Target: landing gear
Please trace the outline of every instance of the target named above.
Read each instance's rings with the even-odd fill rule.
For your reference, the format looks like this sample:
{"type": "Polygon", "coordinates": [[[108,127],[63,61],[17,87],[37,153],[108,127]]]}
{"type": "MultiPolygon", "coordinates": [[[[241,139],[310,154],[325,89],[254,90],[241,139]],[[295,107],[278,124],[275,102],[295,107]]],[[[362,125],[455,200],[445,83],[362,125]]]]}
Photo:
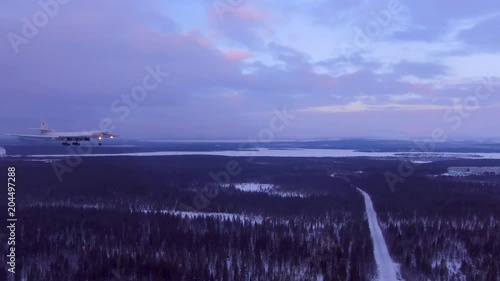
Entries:
{"type": "Polygon", "coordinates": [[[82,145],[78,142],[76,141],[72,143],[74,146],[78,146],[82,145]]]}
{"type": "Polygon", "coordinates": [[[70,143],[66,142],[63,142],[62,145],[65,146],[70,146],[70,143]]]}
{"type": "Polygon", "coordinates": [[[102,142],[99,142],[99,146],[102,146],[102,142]]]}

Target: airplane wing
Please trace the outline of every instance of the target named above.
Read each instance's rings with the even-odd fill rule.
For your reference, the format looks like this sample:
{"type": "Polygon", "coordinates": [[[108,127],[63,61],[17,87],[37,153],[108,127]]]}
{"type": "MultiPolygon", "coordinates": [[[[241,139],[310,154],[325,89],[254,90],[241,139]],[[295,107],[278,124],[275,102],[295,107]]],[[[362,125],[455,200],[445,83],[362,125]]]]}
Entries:
{"type": "Polygon", "coordinates": [[[23,138],[36,139],[42,139],[58,141],[89,141],[91,137],[89,134],[82,133],[82,134],[77,133],[67,134],[61,133],[63,134],[42,135],[33,135],[11,134],[7,134],[5,135],[23,138]]]}
{"type": "Polygon", "coordinates": [[[87,132],[83,132],[81,133],[75,132],[77,133],[54,133],[53,135],[54,137],[63,138],[88,138],[92,136],[92,135],[87,132]]]}
{"type": "Polygon", "coordinates": [[[42,139],[53,140],[57,139],[57,137],[49,135],[31,135],[13,134],[6,134],[7,136],[11,136],[23,138],[38,139],[42,139]]]}

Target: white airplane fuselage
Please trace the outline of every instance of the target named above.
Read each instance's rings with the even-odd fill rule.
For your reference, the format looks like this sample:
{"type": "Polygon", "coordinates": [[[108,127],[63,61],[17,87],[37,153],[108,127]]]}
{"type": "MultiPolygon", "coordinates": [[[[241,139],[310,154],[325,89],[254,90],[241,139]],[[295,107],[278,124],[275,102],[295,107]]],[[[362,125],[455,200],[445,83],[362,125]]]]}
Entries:
{"type": "Polygon", "coordinates": [[[96,139],[99,141],[99,145],[102,145],[102,140],[107,138],[112,139],[118,135],[113,134],[106,131],[92,131],[70,132],[57,132],[49,128],[47,122],[42,122],[41,127],[36,130],[40,130],[40,134],[36,135],[9,134],[7,135],[23,138],[32,139],[36,139],[52,141],[62,141],[62,145],[69,146],[71,141],[72,145],[79,146],[81,141],[91,141],[91,139],[96,139]]]}

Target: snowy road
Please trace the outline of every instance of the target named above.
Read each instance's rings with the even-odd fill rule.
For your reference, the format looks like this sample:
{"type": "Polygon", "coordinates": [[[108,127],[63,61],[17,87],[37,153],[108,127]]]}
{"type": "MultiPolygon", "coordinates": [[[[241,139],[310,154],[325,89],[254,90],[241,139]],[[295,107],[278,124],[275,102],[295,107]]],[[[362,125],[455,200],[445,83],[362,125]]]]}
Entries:
{"type": "Polygon", "coordinates": [[[398,272],[397,265],[393,262],[391,258],[384,238],[380,227],[378,223],[377,215],[373,207],[373,204],[369,195],[365,192],[358,188],[358,190],[364,197],[366,209],[366,213],[368,221],[372,239],[374,248],[374,255],[378,270],[378,281],[398,281],[398,272]]]}

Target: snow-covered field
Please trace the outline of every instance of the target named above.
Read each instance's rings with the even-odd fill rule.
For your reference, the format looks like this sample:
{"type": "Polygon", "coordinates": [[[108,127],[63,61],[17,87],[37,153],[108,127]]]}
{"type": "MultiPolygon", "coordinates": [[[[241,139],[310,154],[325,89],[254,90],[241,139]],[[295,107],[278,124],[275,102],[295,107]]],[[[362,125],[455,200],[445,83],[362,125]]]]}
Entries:
{"type": "MultiPolygon", "coordinates": [[[[440,152],[433,153],[411,152],[364,152],[352,150],[334,149],[296,149],[276,150],[260,148],[256,150],[224,151],[166,151],[144,152],[127,153],[105,154],[78,154],[78,156],[85,157],[100,157],[123,156],[134,156],[138,157],[143,156],[163,156],[186,155],[207,155],[222,156],[245,157],[371,157],[384,158],[388,157],[397,158],[411,158],[413,162],[418,163],[417,161],[431,161],[428,159],[444,159],[455,158],[478,159],[500,159],[500,153],[456,153],[440,152]]],[[[57,155],[29,155],[25,157],[38,158],[44,158],[65,157],[72,156],[72,154],[61,154],[57,155]]],[[[19,157],[19,155],[6,155],[10,157],[19,157]]]]}
{"type": "Polygon", "coordinates": [[[358,188],[359,192],[363,195],[365,203],[366,208],[366,212],[374,248],[374,255],[378,270],[378,281],[395,281],[402,280],[398,278],[399,266],[393,261],[389,253],[387,245],[378,222],[377,214],[373,208],[373,204],[369,195],[365,192],[358,188]]]}

